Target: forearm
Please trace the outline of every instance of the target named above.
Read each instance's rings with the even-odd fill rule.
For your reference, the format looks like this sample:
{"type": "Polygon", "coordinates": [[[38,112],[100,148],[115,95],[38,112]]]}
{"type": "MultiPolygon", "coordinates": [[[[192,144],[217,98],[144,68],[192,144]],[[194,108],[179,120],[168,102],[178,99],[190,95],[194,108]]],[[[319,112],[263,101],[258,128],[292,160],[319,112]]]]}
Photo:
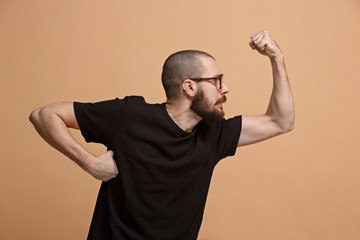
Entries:
{"type": "Polygon", "coordinates": [[[270,57],[272,67],[273,81],[273,88],[268,108],[266,113],[271,119],[274,122],[280,127],[281,131],[289,131],[293,129],[295,116],[294,112],[294,103],[291,88],[287,74],[284,59],[282,54],[278,54],[278,55],[274,57],[270,57]]]}
{"type": "Polygon", "coordinates": [[[63,120],[57,115],[52,111],[46,108],[40,108],[33,111],[30,116],[30,120],[41,137],[50,145],[71,159],[87,172],[89,172],[92,166],[92,163],[94,156],[87,151],[73,138],[63,120]]]}

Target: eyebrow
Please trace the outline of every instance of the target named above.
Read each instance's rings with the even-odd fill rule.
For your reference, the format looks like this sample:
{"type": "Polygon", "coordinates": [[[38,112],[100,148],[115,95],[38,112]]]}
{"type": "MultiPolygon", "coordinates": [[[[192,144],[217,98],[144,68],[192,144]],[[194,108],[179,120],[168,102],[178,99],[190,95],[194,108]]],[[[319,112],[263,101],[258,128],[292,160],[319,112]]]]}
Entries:
{"type": "Polygon", "coordinates": [[[220,75],[217,75],[213,77],[207,77],[193,78],[188,78],[192,80],[197,80],[212,79],[218,78],[224,75],[222,74],[218,74],[220,75]]]}
{"type": "Polygon", "coordinates": [[[212,77],[207,77],[210,78],[216,78],[222,76],[224,74],[220,74],[216,75],[212,77]]]}

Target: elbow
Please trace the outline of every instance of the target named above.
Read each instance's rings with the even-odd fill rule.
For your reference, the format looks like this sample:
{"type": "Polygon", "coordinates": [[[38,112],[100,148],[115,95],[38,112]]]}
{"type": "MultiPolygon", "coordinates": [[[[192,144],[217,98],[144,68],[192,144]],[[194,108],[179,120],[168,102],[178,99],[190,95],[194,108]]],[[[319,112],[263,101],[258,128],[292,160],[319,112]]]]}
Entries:
{"type": "Polygon", "coordinates": [[[290,131],[294,130],[294,118],[293,118],[289,121],[288,122],[286,128],[286,132],[290,132],[290,131]]]}
{"type": "Polygon", "coordinates": [[[41,109],[40,108],[36,108],[38,109],[33,110],[29,116],[29,120],[34,126],[39,120],[39,113],[41,109]]]}
{"type": "Polygon", "coordinates": [[[288,132],[294,130],[295,118],[294,113],[293,115],[290,121],[289,120],[288,132]]]}
{"type": "Polygon", "coordinates": [[[47,111],[46,107],[40,107],[38,108],[33,110],[29,116],[29,120],[35,127],[41,123],[43,121],[44,117],[46,118],[46,116],[45,116],[47,111]]]}
{"type": "Polygon", "coordinates": [[[294,121],[292,121],[288,123],[283,125],[284,126],[280,126],[281,132],[282,133],[286,133],[291,131],[294,130],[294,121]]]}
{"type": "Polygon", "coordinates": [[[289,132],[294,130],[294,124],[293,124],[287,128],[286,132],[289,132]]]}

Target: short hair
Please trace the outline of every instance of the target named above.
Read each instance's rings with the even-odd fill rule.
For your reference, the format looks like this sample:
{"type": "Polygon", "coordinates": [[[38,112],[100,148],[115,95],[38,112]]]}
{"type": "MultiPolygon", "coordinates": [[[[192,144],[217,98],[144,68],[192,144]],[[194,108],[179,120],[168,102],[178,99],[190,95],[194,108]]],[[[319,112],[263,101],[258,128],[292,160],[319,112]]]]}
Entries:
{"type": "Polygon", "coordinates": [[[215,58],[209,54],[205,52],[197,50],[183,50],[172,54],[167,58],[163,66],[162,77],[162,82],[166,95],[167,99],[174,99],[178,97],[180,92],[180,87],[184,80],[188,78],[200,77],[204,70],[204,67],[200,59],[202,57],[207,57],[211,58],[215,60],[215,58]]]}

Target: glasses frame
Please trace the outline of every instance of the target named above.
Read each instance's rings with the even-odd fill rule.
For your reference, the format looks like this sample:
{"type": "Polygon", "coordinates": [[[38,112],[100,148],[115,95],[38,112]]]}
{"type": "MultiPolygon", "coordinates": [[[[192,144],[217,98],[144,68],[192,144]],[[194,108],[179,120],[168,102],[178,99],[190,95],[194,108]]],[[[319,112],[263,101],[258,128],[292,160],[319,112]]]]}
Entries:
{"type": "Polygon", "coordinates": [[[207,81],[214,85],[220,90],[222,89],[222,86],[223,74],[220,74],[219,76],[207,78],[189,78],[190,80],[197,81],[207,81]],[[220,81],[219,82],[219,86],[217,86],[216,81],[220,81]],[[210,81],[215,80],[214,82],[212,82],[210,81]]]}

